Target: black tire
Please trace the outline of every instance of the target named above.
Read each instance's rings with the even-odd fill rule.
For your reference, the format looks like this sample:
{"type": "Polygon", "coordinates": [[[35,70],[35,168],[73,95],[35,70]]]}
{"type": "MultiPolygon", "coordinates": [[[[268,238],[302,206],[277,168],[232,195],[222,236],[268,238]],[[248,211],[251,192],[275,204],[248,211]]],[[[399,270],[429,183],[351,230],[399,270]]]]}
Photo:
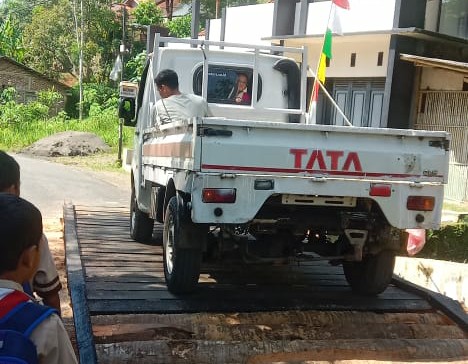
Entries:
{"type": "Polygon", "coordinates": [[[147,243],[151,242],[153,229],[154,225],[154,220],[150,218],[147,214],[139,210],[137,202],[134,188],[132,188],[131,200],[130,207],[130,235],[135,241],[143,243],[147,243]]]}
{"type": "Polygon", "coordinates": [[[182,248],[181,245],[183,243],[182,239],[189,239],[195,237],[188,232],[193,230],[193,223],[187,218],[183,216],[183,212],[178,203],[177,197],[172,197],[169,201],[166,211],[164,222],[163,237],[163,252],[164,272],[167,286],[170,292],[177,294],[189,293],[195,289],[198,283],[200,271],[202,252],[202,248],[182,248]]]}
{"type": "Polygon", "coordinates": [[[369,255],[364,258],[362,262],[343,262],[343,270],[347,280],[354,292],[364,295],[376,295],[383,292],[388,286],[392,280],[395,263],[395,252],[390,250],[384,250],[376,255],[369,255]]]}

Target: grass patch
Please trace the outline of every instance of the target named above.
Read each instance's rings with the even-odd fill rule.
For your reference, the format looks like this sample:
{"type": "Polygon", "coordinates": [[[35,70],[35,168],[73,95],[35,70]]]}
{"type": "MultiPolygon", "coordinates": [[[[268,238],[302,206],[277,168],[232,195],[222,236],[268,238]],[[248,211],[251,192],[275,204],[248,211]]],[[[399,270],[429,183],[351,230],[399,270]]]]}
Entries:
{"type": "Polygon", "coordinates": [[[446,210],[448,210],[456,212],[468,212],[468,202],[462,202],[448,201],[444,201],[443,205],[443,209],[446,210]]]}
{"type": "Polygon", "coordinates": [[[120,164],[117,159],[117,152],[112,152],[110,153],[97,153],[92,155],[86,156],[65,156],[51,157],[50,160],[61,164],[80,167],[90,169],[99,172],[104,171],[117,172],[123,174],[127,174],[129,173],[122,169],[120,164]]]}
{"type": "MultiPolygon", "coordinates": [[[[46,120],[39,120],[20,123],[0,124],[0,149],[9,150],[17,152],[43,138],[59,132],[68,131],[78,131],[94,133],[99,136],[111,147],[112,151],[116,152],[118,147],[118,135],[119,121],[114,111],[105,110],[101,114],[90,117],[81,121],[75,119],[69,120],[61,118],[54,118],[46,120]]],[[[123,145],[128,147],[133,141],[134,128],[123,127],[123,145]]]]}

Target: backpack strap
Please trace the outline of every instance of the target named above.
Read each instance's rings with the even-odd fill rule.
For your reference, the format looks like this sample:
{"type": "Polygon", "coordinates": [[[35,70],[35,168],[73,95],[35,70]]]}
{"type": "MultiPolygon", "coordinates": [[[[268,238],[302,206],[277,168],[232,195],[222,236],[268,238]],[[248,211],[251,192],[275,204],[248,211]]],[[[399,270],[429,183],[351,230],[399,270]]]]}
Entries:
{"type": "Polygon", "coordinates": [[[51,315],[58,312],[56,310],[46,306],[44,306],[34,302],[30,302],[28,296],[22,292],[14,291],[2,300],[2,311],[4,311],[4,304],[10,308],[10,311],[6,313],[3,317],[0,314],[0,329],[5,330],[10,330],[19,332],[23,334],[27,337],[29,337],[33,330],[43,321],[51,315]],[[25,297],[27,301],[23,301],[25,297]]]}
{"type": "Polygon", "coordinates": [[[5,297],[1,299],[0,312],[0,320],[7,317],[8,315],[13,314],[15,309],[19,304],[24,303],[29,301],[31,299],[25,293],[20,291],[15,290],[10,293],[8,293],[5,297]]]}

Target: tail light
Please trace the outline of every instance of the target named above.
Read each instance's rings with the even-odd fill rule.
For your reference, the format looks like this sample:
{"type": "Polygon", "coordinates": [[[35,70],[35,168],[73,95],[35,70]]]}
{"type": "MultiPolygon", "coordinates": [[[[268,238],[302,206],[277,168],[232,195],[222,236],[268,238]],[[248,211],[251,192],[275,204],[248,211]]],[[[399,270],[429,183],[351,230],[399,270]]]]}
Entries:
{"type": "Polygon", "coordinates": [[[407,199],[407,210],[424,211],[433,211],[435,203],[435,198],[432,196],[409,196],[407,199]]]}
{"type": "Polygon", "coordinates": [[[390,197],[391,195],[391,185],[389,184],[381,184],[375,183],[377,184],[371,184],[369,195],[371,196],[390,197]]]}
{"type": "Polygon", "coordinates": [[[202,201],[205,203],[234,203],[236,200],[236,189],[232,188],[206,188],[202,190],[202,201]]]}

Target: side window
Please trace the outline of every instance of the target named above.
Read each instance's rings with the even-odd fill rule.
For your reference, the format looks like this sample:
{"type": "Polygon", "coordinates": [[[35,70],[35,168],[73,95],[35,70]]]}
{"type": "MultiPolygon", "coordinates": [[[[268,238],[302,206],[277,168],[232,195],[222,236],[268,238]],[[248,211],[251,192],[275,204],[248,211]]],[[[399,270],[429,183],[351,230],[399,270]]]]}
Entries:
{"type": "MultiPolygon", "coordinates": [[[[251,106],[253,70],[248,68],[233,67],[213,65],[209,65],[208,70],[208,78],[207,101],[210,103],[235,104],[251,106]]],[[[193,90],[195,94],[202,95],[203,68],[201,65],[195,72],[193,80],[193,90]]],[[[262,82],[259,75],[259,84],[257,88],[257,101],[261,95],[261,86],[262,82]]]]}

